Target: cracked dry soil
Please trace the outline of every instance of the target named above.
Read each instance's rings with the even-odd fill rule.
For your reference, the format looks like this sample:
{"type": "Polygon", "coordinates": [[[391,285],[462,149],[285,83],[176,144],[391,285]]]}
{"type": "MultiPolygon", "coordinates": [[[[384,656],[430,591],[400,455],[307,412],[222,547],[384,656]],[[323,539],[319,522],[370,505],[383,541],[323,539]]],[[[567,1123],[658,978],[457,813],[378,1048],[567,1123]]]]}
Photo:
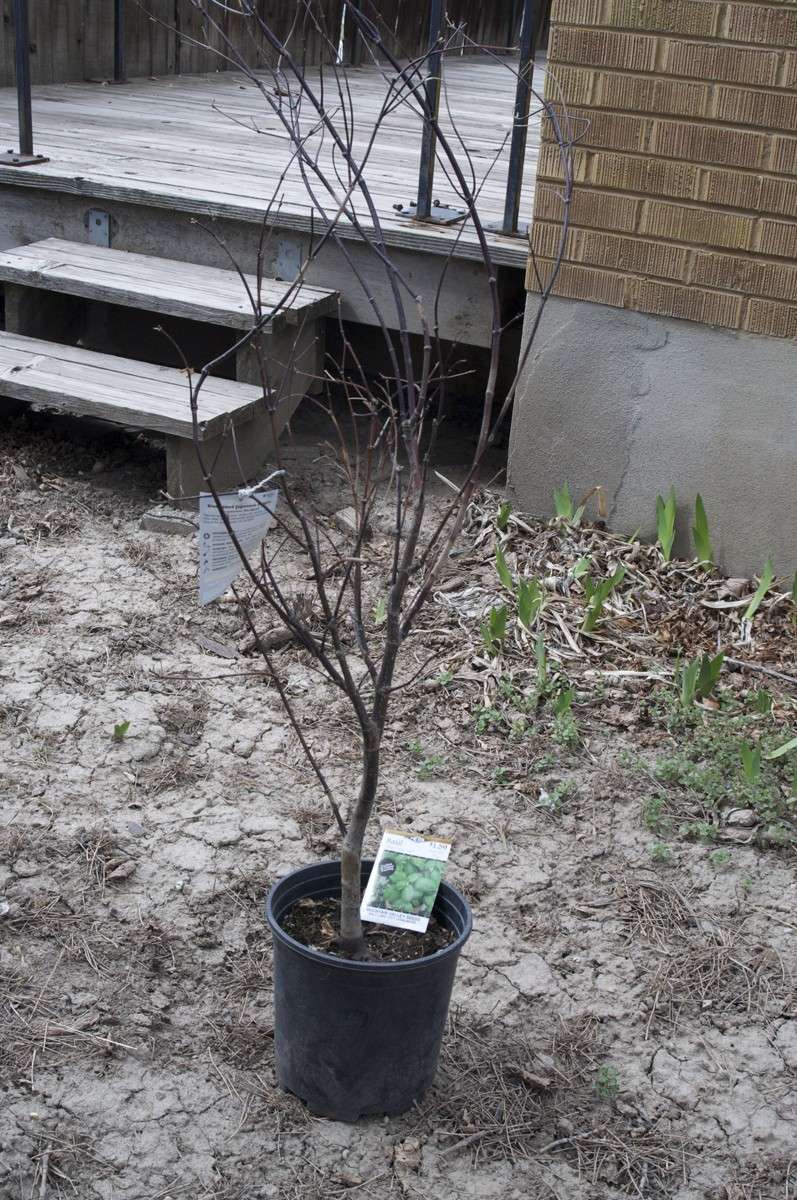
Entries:
{"type": "MultiPolygon", "coordinates": [[[[714,1200],[786,1200],[797,1195],[797,1003],[793,986],[796,893],[793,857],[741,844],[723,869],[712,867],[704,846],[683,844],[670,868],[656,867],[640,817],[646,783],[621,765],[635,738],[633,721],[618,729],[617,711],[639,699],[617,684],[611,724],[593,708],[577,751],[556,751],[547,775],[498,786],[514,749],[498,740],[474,750],[472,720],[482,689],[466,676],[443,693],[429,683],[449,662],[451,636],[434,604],[409,656],[414,663],[439,649],[439,663],[401,696],[385,757],[379,818],[455,839],[449,876],[474,904],[475,930],[461,963],[438,1083],[417,1110],[400,1119],[341,1125],[313,1118],[274,1086],[269,942],[260,910],[268,885],[286,870],[331,853],[330,821],[258,660],[238,650],[247,634],[232,604],[196,605],[196,550],[191,540],[143,532],[139,520],[157,493],[162,465],[153,450],[121,435],[99,442],[81,428],[25,419],[2,433],[0,576],[0,836],[0,1039],[0,1197],[6,1198],[298,1200],[383,1196],[585,1200],[632,1196],[714,1200]],[[553,816],[538,799],[557,783],[572,788],[565,810],[553,816]],[[111,732],[121,721],[131,722],[121,742],[111,732]]],[[[334,780],[345,795],[357,772],[349,717],[295,646],[274,653],[334,780]]],[[[319,455],[299,446],[295,463],[332,511],[346,502],[319,455]]]]}

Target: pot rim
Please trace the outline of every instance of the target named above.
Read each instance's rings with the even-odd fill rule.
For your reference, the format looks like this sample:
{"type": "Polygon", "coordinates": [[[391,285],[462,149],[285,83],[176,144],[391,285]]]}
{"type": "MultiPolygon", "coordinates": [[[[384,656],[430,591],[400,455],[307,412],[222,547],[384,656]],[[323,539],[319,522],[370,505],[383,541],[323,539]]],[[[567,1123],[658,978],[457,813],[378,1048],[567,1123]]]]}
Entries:
{"type": "MultiPolygon", "coordinates": [[[[395,962],[369,962],[346,959],[305,945],[287,933],[280,924],[275,915],[273,905],[275,893],[294,876],[313,867],[340,867],[340,859],[326,859],[294,869],[276,881],[269,890],[265,903],[265,917],[273,936],[294,952],[323,965],[349,971],[384,973],[418,970],[451,955],[457,956],[472,932],[473,922],[471,907],[462,893],[446,880],[441,881],[438,897],[445,891],[452,893],[464,910],[464,926],[451,943],[429,955],[420,958],[395,962]]],[[[373,859],[363,859],[363,867],[372,865],[373,859]]]]}

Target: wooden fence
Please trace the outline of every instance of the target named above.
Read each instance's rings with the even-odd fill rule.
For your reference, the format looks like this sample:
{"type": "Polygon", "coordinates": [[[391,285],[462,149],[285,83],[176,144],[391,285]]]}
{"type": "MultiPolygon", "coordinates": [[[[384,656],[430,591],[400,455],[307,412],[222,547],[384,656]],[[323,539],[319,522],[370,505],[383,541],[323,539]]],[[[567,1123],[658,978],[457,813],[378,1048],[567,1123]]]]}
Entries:
{"type": "MultiPolygon", "coordinates": [[[[114,40],[112,0],[30,0],[31,72],[33,83],[65,82],[89,79],[107,80],[112,77],[114,40]]],[[[226,60],[208,46],[220,49],[224,37],[203,25],[201,15],[189,0],[126,0],[126,71],[130,77],[225,70],[226,60]]],[[[448,35],[461,26],[453,41],[464,54],[474,49],[470,42],[501,52],[517,45],[523,0],[447,0],[448,35]]],[[[388,48],[400,57],[413,57],[423,53],[427,44],[429,0],[360,0],[362,11],[377,24],[388,48]]],[[[291,45],[310,65],[329,57],[328,44],[305,15],[299,0],[258,0],[261,12],[280,36],[291,34],[291,45]]],[[[269,51],[251,36],[251,25],[234,12],[219,8],[217,19],[222,29],[251,65],[272,60],[269,51]]],[[[0,86],[14,84],[14,53],[12,0],[0,0],[0,86]]],[[[335,45],[341,28],[342,0],[315,0],[335,45]]],[[[362,61],[362,51],[349,30],[343,44],[347,61],[362,61]]],[[[539,11],[544,12],[548,5],[540,2],[539,11]]]]}

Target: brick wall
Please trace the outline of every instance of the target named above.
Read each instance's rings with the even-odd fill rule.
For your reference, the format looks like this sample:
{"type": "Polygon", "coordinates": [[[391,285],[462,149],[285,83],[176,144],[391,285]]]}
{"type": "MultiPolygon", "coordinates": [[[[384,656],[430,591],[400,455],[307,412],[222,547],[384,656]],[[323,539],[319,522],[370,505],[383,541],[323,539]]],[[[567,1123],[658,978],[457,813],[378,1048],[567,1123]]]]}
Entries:
{"type": "MultiPolygon", "coordinates": [[[[553,0],[546,98],[564,103],[579,141],[574,150],[575,189],[564,264],[555,290],[560,295],[780,337],[797,337],[797,5],[782,0],[553,0]]],[[[532,230],[533,248],[545,267],[557,249],[562,211],[560,161],[548,122],[544,120],[532,230]]],[[[536,287],[530,270],[527,286],[536,287]]]]}

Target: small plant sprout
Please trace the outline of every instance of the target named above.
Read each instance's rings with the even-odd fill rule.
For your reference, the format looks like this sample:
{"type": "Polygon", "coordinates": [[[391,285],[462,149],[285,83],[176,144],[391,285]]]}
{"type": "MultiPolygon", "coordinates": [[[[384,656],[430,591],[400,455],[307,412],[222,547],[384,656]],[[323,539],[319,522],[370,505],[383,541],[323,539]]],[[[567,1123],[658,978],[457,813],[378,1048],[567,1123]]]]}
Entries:
{"type": "Polygon", "coordinates": [[[513,576],[506,562],[501,546],[497,544],[496,549],[496,570],[501,583],[509,592],[514,592],[515,588],[513,576]]]}
{"type": "Polygon", "coordinates": [[[517,595],[517,602],[518,620],[526,631],[530,631],[539,614],[543,604],[545,594],[539,583],[535,580],[521,580],[518,586],[517,595]]]}
{"type": "Polygon", "coordinates": [[[659,495],[656,502],[657,530],[657,537],[665,562],[670,562],[675,536],[676,508],[676,495],[674,487],[671,487],[666,501],[659,495]]]}
{"type": "Polygon", "coordinates": [[[720,652],[714,657],[704,654],[681,668],[676,677],[679,687],[680,701],[683,708],[689,708],[698,700],[706,700],[713,692],[718,682],[724,659],[724,653],[720,652]]]}
{"type": "Polygon", "coordinates": [[[709,860],[714,868],[718,870],[728,866],[731,861],[731,857],[730,852],[726,849],[720,848],[711,852],[709,856],[709,860]]]}
{"type": "Polygon", "coordinates": [[[645,827],[651,832],[657,834],[667,833],[670,829],[672,824],[670,818],[665,815],[665,798],[660,795],[655,795],[648,798],[643,806],[642,817],[645,827]]]}
{"type": "Polygon", "coordinates": [[[601,619],[605,603],[609,596],[624,578],[626,571],[625,566],[619,566],[612,575],[596,583],[587,575],[584,580],[584,588],[589,604],[582,628],[583,633],[593,633],[601,619]]]}
{"type": "Polygon", "coordinates": [[[698,561],[702,564],[709,565],[713,564],[714,558],[709,532],[708,522],[704,505],[701,495],[698,492],[695,503],[695,518],[692,530],[692,535],[698,561]]]}
{"type": "Polygon", "coordinates": [[[122,742],[125,738],[129,730],[131,724],[129,720],[125,720],[114,724],[112,737],[115,742],[122,742]]]}
{"type": "Polygon", "coordinates": [[[582,578],[588,571],[591,565],[592,560],[590,556],[582,556],[573,567],[570,573],[572,578],[575,580],[582,578]]]}
{"type": "Polygon", "coordinates": [[[613,1101],[620,1091],[620,1083],[618,1073],[615,1068],[608,1065],[603,1065],[597,1071],[594,1084],[597,1097],[603,1101],[613,1101]]]}
{"type": "Polygon", "coordinates": [[[752,621],[765,596],[770,589],[774,580],[774,570],[771,554],[767,559],[759,579],[759,584],[744,614],[744,621],[752,621]]]}
{"type": "Polygon", "coordinates": [[[492,656],[496,656],[501,653],[506,636],[508,612],[505,604],[500,606],[491,608],[486,621],[482,622],[480,628],[482,639],[487,653],[492,656]]]}
{"type": "Polygon", "coordinates": [[[740,755],[742,764],[742,768],[745,779],[751,784],[755,784],[759,782],[761,775],[761,749],[753,748],[747,745],[743,745],[740,749],[740,755]]]}
{"type": "Polygon", "coordinates": [[[573,519],[574,511],[572,498],[570,492],[568,483],[566,481],[562,486],[554,490],[554,505],[557,518],[569,521],[573,519]]]}
{"type": "Polygon", "coordinates": [[[651,844],[649,851],[652,861],[662,865],[671,865],[673,858],[671,847],[661,842],[655,842],[651,844]]]}
{"type": "Polygon", "coordinates": [[[763,715],[766,715],[772,712],[774,704],[773,698],[770,692],[766,689],[761,688],[755,693],[753,699],[753,704],[755,711],[763,715]]]}
{"type": "Polygon", "coordinates": [[[579,738],[576,722],[572,712],[572,704],[574,696],[574,691],[571,687],[560,693],[553,706],[555,726],[555,736],[557,741],[566,746],[573,747],[578,744],[579,738]]]}
{"type": "Polygon", "coordinates": [[[452,682],[454,678],[454,673],[450,668],[446,668],[437,676],[436,683],[442,687],[448,687],[452,682]]]}
{"type": "Polygon", "coordinates": [[[505,502],[500,505],[496,519],[496,526],[500,532],[505,533],[508,527],[509,519],[511,512],[511,506],[509,502],[505,502]]]}

